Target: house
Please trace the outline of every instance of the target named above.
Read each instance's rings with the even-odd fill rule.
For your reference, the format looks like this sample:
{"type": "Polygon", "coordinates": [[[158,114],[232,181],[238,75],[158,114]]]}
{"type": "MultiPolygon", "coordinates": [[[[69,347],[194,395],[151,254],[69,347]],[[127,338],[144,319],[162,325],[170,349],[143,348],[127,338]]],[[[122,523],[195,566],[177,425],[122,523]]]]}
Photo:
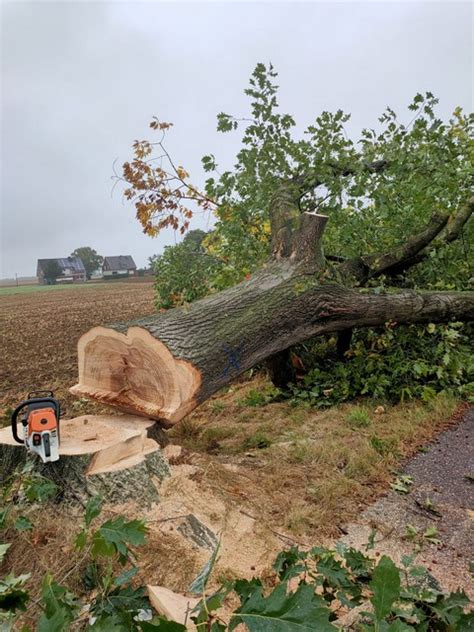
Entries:
{"type": "Polygon", "coordinates": [[[104,279],[111,278],[134,276],[136,273],[136,265],[131,255],[121,255],[119,256],[106,256],[103,262],[102,271],[104,279]]]}
{"type": "Polygon", "coordinates": [[[37,264],[37,277],[40,284],[76,282],[86,282],[86,271],[82,261],[79,257],[74,257],[70,256],[65,258],[45,259],[38,259],[37,264]]]}

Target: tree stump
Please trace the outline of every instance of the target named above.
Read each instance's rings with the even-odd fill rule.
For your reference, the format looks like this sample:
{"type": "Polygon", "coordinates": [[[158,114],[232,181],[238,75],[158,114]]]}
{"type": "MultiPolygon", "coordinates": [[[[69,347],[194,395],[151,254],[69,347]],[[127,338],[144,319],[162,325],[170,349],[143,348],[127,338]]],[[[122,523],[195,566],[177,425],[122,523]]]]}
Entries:
{"type": "MultiPolygon", "coordinates": [[[[15,442],[10,428],[0,429],[0,458],[2,464],[0,478],[2,484],[18,469],[31,462],[33,472],[51,479],[59,487],[58,496],[59,500],[85,503],[91,495],[102,494],[106,502],[117,504],[132,501],[147,507],[159,501],[159,484],[169,473],[169,467],[156,440],[148,436],[154,432],[154,421],[130,415],[84,415],[73,419],[61,420],[60,425],[60,460],[52,463],[44,463],[35,455],[30,453],[21,445],[15,442]]],[[[18,434],[22,436],[21,428],[18,434]]]]}

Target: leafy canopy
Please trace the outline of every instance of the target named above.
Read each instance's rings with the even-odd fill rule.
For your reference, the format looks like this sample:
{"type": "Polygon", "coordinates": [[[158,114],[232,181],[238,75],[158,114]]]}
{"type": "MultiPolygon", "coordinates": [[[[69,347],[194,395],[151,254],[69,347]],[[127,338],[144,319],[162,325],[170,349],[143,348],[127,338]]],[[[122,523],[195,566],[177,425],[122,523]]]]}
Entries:
{"type": "MultiPolygon", "coordinates": [[[[351,116],[339,110],[335,113],[323,112],[298,136],[294,117],[279,110],[277,76],[273,67],[258,63],[253,72],[246,93],[250,99],[250,113],[241,119],[222,112],[217,117],[217,129],[224,133],[238,133],[243,141],[233,169],[221,172],[214,154],[205,155],[201,161],[208,177],[202,189],[193,185],[184,167],[176,165],[163,143],[171,124],[154,119],[149,126],[160,135],[155,142],[135,141],[133,160],[124,164],[122,180],[126,182],[125,197],[134,202],[137,216],[146,234],[155,235],[168,225],[184,233],[197,211],[214,213],[215,228],[204,242],[204,247],[221,263],[213,273],[212,288],[220,289],[238,281],[262,263],[269,251],[270,221],[269,211],[272,197],[283,181],[298,184],[297,196],[301,210],[315,209],[330,216],[325,238],[326,252],[341,256],[377,253],[391,248],[425,225],[434,211],[453,212],[466,198],[474,183],[473,161],[474,155],[474,116],[456,108],[448,123],[435,116],[437,100],[432,93],[417,94],[408,108],[408,116],[400,117],[388,107],[374,128],[363,129],[359,138],[349,138],[345,126],[351,116]],[[378,161],[385,164],[382,170],[368,170],[366,166],[378,161]]],[[[464,238],[439,250],[412,275],[413,282],[440,287],[465,287],[471,274],[466,249],[473,223],[464,238]]]]}

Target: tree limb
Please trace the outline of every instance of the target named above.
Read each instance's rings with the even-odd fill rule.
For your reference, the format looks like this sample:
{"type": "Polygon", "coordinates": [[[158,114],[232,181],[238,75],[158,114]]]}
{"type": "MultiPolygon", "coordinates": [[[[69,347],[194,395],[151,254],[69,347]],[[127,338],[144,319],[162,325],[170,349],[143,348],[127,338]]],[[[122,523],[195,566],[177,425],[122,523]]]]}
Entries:
{"type": "Polygon", "coordinates": [[[398,262],[395,257],[390,265],[390,252],[382,257],[382,265],[379,264],[376,270],[370,273],[370,278],[376,277],[382,274],[390,276],[395,276],[403,273],[424,260],[434,251],[443,246],[450,244],[458,238],[463,228],[474,212],[474,195],[465,204],[461,206],[457,212],[450,216],[438,215],[440,226],[442,223],[441,229],[436,232],[435,229],[436,224],[435,215],[433,215],[427,227],[417,235],[409,239],[404,247],[397,252],[402,255],[398,260],[398,262]],[[428,239],[430,230],[430,226],[433,233],[432,239],[428,239]],[[424,236],[427,242],[423,244],[423,236],[424,236]],[[444,233],[441,231],[446,228],[444,233]]]}
{"type": "MultiPolygon", "coordinates": [[[[360,171],[366,171],[370,173],[378,173],[384,171],[389,164],[388,160],[383,159],[371,162],[363,161],[361,165],[354,166],[342,165],[335,163],[328,163],[323,166],[329,168],[334,176],[346,177],[355,174],[360,171]]],[[[296,176],[293,181],[298,188],[300,197],[322,185],[325,183],[318,174],[314,175],[305,174],[296,176]]]]}

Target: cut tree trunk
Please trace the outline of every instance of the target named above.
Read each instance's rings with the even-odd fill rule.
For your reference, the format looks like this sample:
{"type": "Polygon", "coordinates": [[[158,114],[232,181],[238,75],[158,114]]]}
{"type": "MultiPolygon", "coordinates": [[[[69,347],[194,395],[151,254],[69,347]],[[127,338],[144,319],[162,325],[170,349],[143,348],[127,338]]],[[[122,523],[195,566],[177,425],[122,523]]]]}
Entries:
{"type": "Polygon", "coordinates": [[[189,305],[127,323],[94,328],[81,337],[78,346],[79,382],[70,391],[78,396],[91,398],[126,411],[158,420],[165,427],[171,426],[225,385],[246,370],[294,345],[314,336],[348,330],[354,327],[380,326],[387,322],[414,323],[465,321],[474,318],[474,292],[377,292],[349,287],[355,279],[348,273],[343,277],[340,269],[324,263],[320,240],[327,217],[308,213],[297,216],[283,196],[276,205],[280,214],[288,219],[275,224],[272,260],[249,280],[229,289],[189,305]]]}
{"type": "Polygon", "coordinates": [[[58,499],[85,502],[90,495],[101,494],[107,502],[118,504],[131,500],[147,507],[159,500],[158,485],[169,473],[168,465],[161,452],[159,444],[148,435],[155,425],[153,421],[130,415],[107,416],[103,415],[86,415],[72,419],[60,421],[60,460],[50,463],[42,463],[39,457],[30,453],[21,445],[15,442],[10,428],[0,429],[0,457],[2,465],[0,479],[2,483],[17,469],[31,462],[32,472],[45,476],[58,485],[58,499]]]}

